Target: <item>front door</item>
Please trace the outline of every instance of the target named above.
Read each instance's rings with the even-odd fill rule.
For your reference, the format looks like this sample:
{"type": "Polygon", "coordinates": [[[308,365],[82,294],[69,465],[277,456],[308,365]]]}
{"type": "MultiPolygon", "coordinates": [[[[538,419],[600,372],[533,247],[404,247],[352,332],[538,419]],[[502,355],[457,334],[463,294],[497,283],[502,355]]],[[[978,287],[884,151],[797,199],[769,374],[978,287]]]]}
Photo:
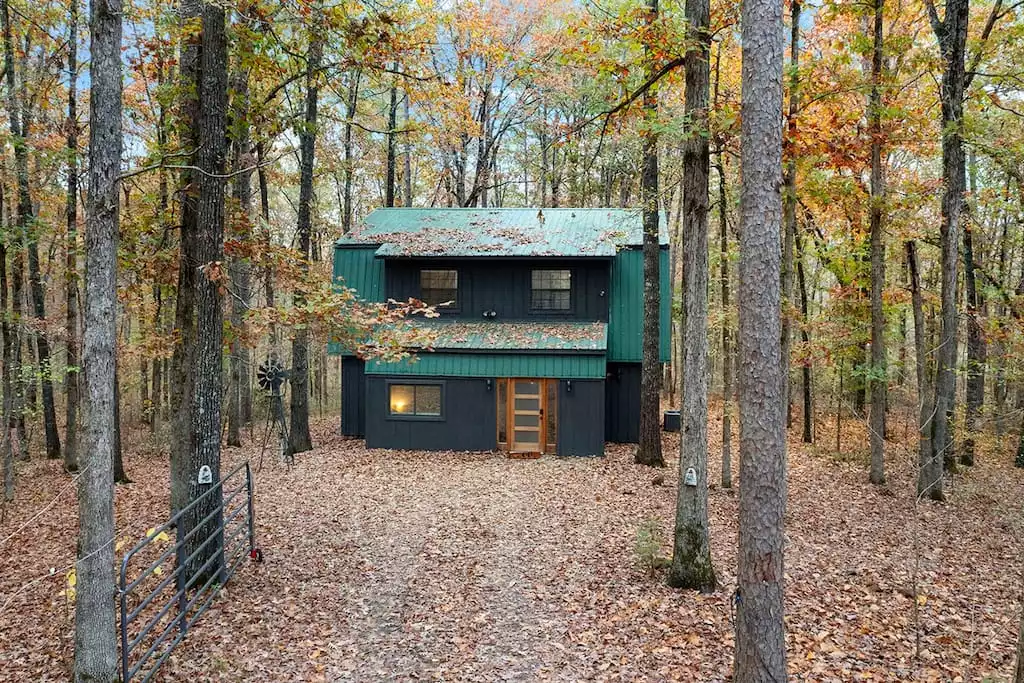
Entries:
{"type": "Polygon", "coordinates": [[[544,426],[543,393],[544,381],[539,379],[511,379],[512,412],[511,439],[510,450],[514,452],[524,452],[539,453],[544,451],[544,426]]]}

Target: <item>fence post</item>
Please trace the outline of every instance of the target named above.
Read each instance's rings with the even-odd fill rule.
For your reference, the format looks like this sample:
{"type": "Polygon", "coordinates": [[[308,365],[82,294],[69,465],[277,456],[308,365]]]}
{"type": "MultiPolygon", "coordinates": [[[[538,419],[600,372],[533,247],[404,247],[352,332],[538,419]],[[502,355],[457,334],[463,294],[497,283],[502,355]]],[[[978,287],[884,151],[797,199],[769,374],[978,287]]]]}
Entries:
{"type": "Polygon", "coordinates": [[[254,507],[251,470],[247,461],[245,467],[246,475],[247,497],[248,530],[250,554],[255,550],[254,511],[254,507]]]}

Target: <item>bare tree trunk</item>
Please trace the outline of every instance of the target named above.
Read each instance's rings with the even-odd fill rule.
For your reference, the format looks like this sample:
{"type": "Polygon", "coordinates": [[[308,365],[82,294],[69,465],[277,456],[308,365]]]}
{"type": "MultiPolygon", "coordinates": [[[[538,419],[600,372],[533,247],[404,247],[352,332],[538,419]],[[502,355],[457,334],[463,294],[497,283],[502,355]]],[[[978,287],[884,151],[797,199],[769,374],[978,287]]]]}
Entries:
{"type": "Polygon", "coordinates": [[[405,207],[413,207],[413,191],[411,169],[412,143],[411,142],[411,129],[410,106],[408,91],[404,96],[404,113],[405,137],[403,159],[404,203],[405,207]]]}
{"type": "Polygon", "coordinates": [[[398,102],[398,93],[396,84],[391,86],[389,95],[387,145],[385,195],[385,207],[394,207],[396,199],[397,153],[396,142],[396,137],[398,102]]]}
{"type": "Polygon", "coordinates": [[[357,112],[359,89],[361,78],[361,70],[357,69],[350,74],[350,84],[346,106],[346,120],[344,130],[344,194],[342,224],[342,234],[348,234],[352,228],[353,214],[352,189],[354,168],[352,135],[353,129],[353,122],[357,112]]]}
{"type": "MultiPolygon", "coordinates": [[[[196,293],[201,262],[198,252],[199,227],[197,213],[197,174],[190,169],[185,169],[180,173],[178,194],[181,198],[179,231],[180,247],[175,317],[176,341],[172,358],[170,378],[171,385],[170,406],[171,410],[170,497],[172,515],[187,504],[189,494],[188,481],[191,435],[189,412],[195,380],[194,363],[196,340],[195,317],[196,293]]],[[[182,134],[181,144],[185,149],[196,150],[200,143],[198,132],[200,75],[199,35],[185,29],[182,33],[178,68],[180,93],[178,121],[182,134]]],[[[201,8],[199,0],[180,0],[178,9],[180,25],[193,25],[200,20],[201,8]]]]}
{"type": "MultiPolygon", "coordinates": [[[[732,419],[734,404],[734,384],[733,355],[730,300],[730,281],[728,243],[728,221],[724,140],[719,136],[716,140],[716,167],[718,178],[719,265],[719,273],[721,292],[721,303],[723,320],[721,341],[722,347],[723,407],[721,465],[721,479],[723,488],[732,488],[732,419]]],[[[715,63],[714,99],[713,107],[717,110],[719,99],[721,44],[718,44],[715,63]]]]}
{"type": "Polygon", "coordinates": [[[784,614],[784,527],[786,492],[785,382],[781,353],[780,239],[782,210],[780,192],[781,182],[783,29],[781,0],[745,0],[742,7],[741,204],[739,317],[740,361],[739,384],[740,442],[739,545],[737,575],[735,679],[737,683],[781,682],[787,680],[784,614]]]}
{"type": "Polygon", "coordinates": [[[80,385],[78,307],[78,280],[77,263],[78,259],[77,196],[78,175],[77,82],[78,0],[70,0],[68,20],[70,32],[68,46],[68,78],[69,82],[68,99],[67,146],[68,159],[66,208],[67,228],[66,261],[66,376],[66,427],[64,449],[64,468],[70,472],[78,471],[78,426],[80,385]]]}
{"type": "Polygon", "coordinates": [[[791,14],[789,104],[786,120],[788,134],[786,142],[788,150],[784,176],[784,223],[781,288],[783,314],[781,323],[782,327],[783,396],[786,403],[786,428],[792,427],[792,405],[790,383],[792,330],[791,306],[793,298],[794,242],[797,226],[796,212],[797,202],[797,177],[795,142],[797,135],[797,119],[800,109],[800,76],[799,72],[801,0],[791,0],[791,14]]]}
{"type": "MultiPolygon", "coordinates": [[[[810,342],[809,325],[809,301],[804,262],[804,250],[799,231],[796,231],[795,238],[797,275],[800,294],[801,318],[801,339],[805,347],[809,347],[810,342]]],[[[814,421],[813,398],[812,363],[809,354],[805,353],[805,357],[802,363],[803,423],[802,438],[803,443],[813,443],[814,435],[813,425],[814,421]]]]}
{"type": "MultiPolygon", "coordinates": [[[[227,152],[227,49],[225,9],[221,5],[203,1],[201,8],[202,23],[198,127],[199,143],[197,158],[198,176],[198,226],[196,252],[200,269],[196,290],[196,341],[193,370],[196,376],[189,406],[190,439],[187,477],[189,502],[197,501],[210,486],[199,482],[200,469],[209,467],[213,482],[219,481],[221,474],[221,424],[223,324],[223,308],[220,290],[222,286],[223,243],[225,206],[225,172],[227,152]]],[[[186,533],[196,528],[205,517],[211,517],[186,544],[186,554],[195,556],[186,573],[197,589],[221,573],[223,566],[222,492],[218,490],[193,508],[185,525],[186,533]],[[212,536],[215,541],[203,545],[212,536]]]]}
{"type": "Polygon", "coordinates": [[[710,157],[707,133],[708,120],[710,37],[710,0],[687,0],[685,5],[690,47],[685,58],[685,108],[691,128],[684,145],[682,194],[684,198],[683,222],[684,334],[682,368],[682,431],[680,441],[680,483],[678,487],[672,561],[668,578],[669,585],[712,592],[717,583],[711,558],[708,504],[708,341],[707,328],[709,275],[708,252],[708,214],[710,157]]]}
{"type": "Polygon", "coordinates": [[[885,338],[885,318],[883,306],[883,293],[885,282],[885,254],[883,212],[885,200],[884,171],[882,157],[882,110],[883,20],[884,0],[874,0],[873,47],[871,78],[872,83],[868,109],[868,116],[871,133],[871,172],[870,181],[871,197],[870,220],[871,280],[871,366],[868,376],[870,392],[869,438],[871,454],[870,481],[877,486],[885,483],[885,453],[887,374],[885,338]]]}
{"type": "Polygon", "coordinates": [[[115,355],[115,368],[113,401],[114,405],[114,421],[113,419],[114,433],[113,466],[113,479],[116,484],[127,484],[131,482],[126,473],[123,462],[123,454],[121,434],[121,414],[120,407],[122,402],[120,388],[118,363],[115,355]]]}
{"type": "MultiPolygon", "coordinates": [[[[14,455],[13,451],[14,425],[12,418],[14,406],[13,394],[15,385],[12,380],[13,350],[12,328],[10,323],[7,266],[7,249],[6,240],[0,238],[0,330],[2,334],[3,373],[2,382],[3,397],[1,421],[2,429],[2,436],[0,436],[0,455],[3,459],[4,500],[9,502],[14,500],[15,488],[14,455]]],[[[0,214],[4,209],[3,194],[4,186],[0,182],[0,214]]],[[[0,222],[3,228],[7,228],[6,224],[0,222]]]]}
{"type": "MultiPolygon", "coordinates": [[[[955,403],[958,315],[957,317],[958,252],[965,187],[965,161],[962,135],[964,94],[966,84],[965,61],[967,27],[969,12],[968,0],[947,0],[944,20],[939,21],[933,4],[928,7],[945,66],[940,90],[944,188],[941,211],[940,237],[942,253],[941,262],[941,335],[938,348],[934,406],[931,421],[933,457],[948,463],[956,463],[953,454],[953,437],[950,422],[955,403]]],[[[941,470],[929,468],[933,476],[924,489],[936,501],[944,498],[941,470]]]]}
{"type": "Polygon", "coordinates": [[[942,459],[933,457],[930,426],[932,406],[927,357],[927,348],[922,294],[919,268],[916,252],[916,244],[912,241],[907,241],[905,247],[909,274],[914,324],[916,367],[919,409],[919,450],[917,488],[919,496],[927,496],[940,501],[944,497],[936,498],[931,491],[937,478],[939,495],[942,496],[941,484],[943,473],[942,459]]]}
{"type": "MultiPolygon", "coordinates": [[[[249,259],[245,255],[232,257],[230,268],[230,279],[232,286],[230,321],[232,330],[230,365],[230,380],[228,400],[228,429],[227,442],[229,446],[241,446],[240,431],[242,424],[248,421],[251,408],[251,387],[249,379],[250,352],[243,340],[246,332],[245,316],[250,304],[251,293],[249,259]]],[[[251,208],[251,161],[253,157],[249,129],[248,74],[241,65],[233,76],[232,128],[238,137],[234,142],[234,163],[236,175],[233,179],[234,213],[232,224],[233,238],[244,244],[252,240],[251,208]]],[[[248,45],[239,47],[250,50],[248,45]]]]}
{"type": "Polygon", "coordinates": [[[122,64],[121,60],[122,4],[119,0],[91,3],[90,42],[91,73],[90,96],[89,184],[86,237],[86,281],[83,372],[85,399],[79,486],[79,526],[75,620],[74,679],[77,683],[112,683],[118,679],[115,603],[114,545],[115,539],[113,477],[115,366],[117,309],[117,246],[119,222],[119,179],[122,144],[121,121],[122,64]]]}
{"type": "MultiPolygon", "coordinates": [[[[960,457],[960,463],[967,466],[973,466],[975,461],[975,444],[976,434],[980,431],[985,392],[985,367],[987,359],[987,351],[980,318],[984,304],[984,298],[976,283],[976,269],[978,265],[973,243],[972,221],[966,219],[963,223],[964,269],[964,278],[967,312],[967,339],[966,343],[967,361],[966,386],[966,432],[960,457]]],[[[971,171],[970,176],[972,197],[977,197],[977,184],[975,154],[973,148],[970,153],[971,159],[971,171]]]]}
{"type": "MultiPolygon", "coordinates": [[[[643,106],[646,125],[642,133],[643,167],[641,178],[643,229],[643,316],[639,444],[636,454],[636,463],[662,468],[665,464],[662,453],[659,415],[660,409],[660,362],[659,358],[660,302],[659,180],[658,176],[657,93],[655,87],[651,87],[643,94],[643,106]]],[[[647,20],[653,27],[658,19],[658,0],[647,0],[647,20]]],[[[655,68],[653,49],[646,47],[648,76],[652,76],[655,68]]],[[[553,203],[557,206],[557,198],[553,203]]]]}
{"type": "MultiPolygon", "coordinates": [[[[301,157],[300,170],[300,188],[297,227],[300,253],[304,261],[302,268],[307,271],[310,252],[311,205],[313,200],[313,178],[316,135],[318,96],[317,74],[322,56],[323,39],[315,27],[311,34],[307,63],[307,86],[304,125],[299,136],[301,157]]],[[[291,454],[309,451],[312,447],[309,425],[309,336],[307,328],[301,327],[294,332],[292,351],[289,450],[291,454]]],[[[294,298],[296,305],[302,305],[304,298],[302,291],[296,291],[294,298]]]]}

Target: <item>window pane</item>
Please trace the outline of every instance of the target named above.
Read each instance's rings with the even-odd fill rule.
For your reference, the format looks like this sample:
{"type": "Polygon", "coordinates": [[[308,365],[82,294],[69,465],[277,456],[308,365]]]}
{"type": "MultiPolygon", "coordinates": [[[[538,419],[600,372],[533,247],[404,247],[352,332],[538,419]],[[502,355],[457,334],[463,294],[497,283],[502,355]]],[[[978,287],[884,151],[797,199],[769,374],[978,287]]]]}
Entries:
{"type": "Polygon", "coordinates": [[[539,310],[570,310],[571,271],[567,269],[547,270],[532,270],[531,277],[531,308],[539,310]]]}
{"type": "Polygon", "coordinates": [[[453,302],[452,305],[456,305],[458,290],[458,271],[453,269],[445,270],[420,270],[420,298],[429,305],[438,305],[448,302],[453,302]]]}
{"type": "Polygon", "coordinates": [[[540,414],[526,415],[519,414],[514,416],[515,428],[528,427],[540,427],[540,414]]]}
{"type": "Polygon", "coordinates": [[[391,414],[414,414],[414,406],[415,402],[414,395],[414,387],[410,385],[390,385],[390,395],[389,400],[391,414]]]}
{"type": "Polygon", "coordinates": [[[438,385],[418,385],[415,389],[415,414],[419,415],[434,416],[441,416],[441,387],[438,385]]]}
{"type": "Polygon", "coordinates": [[[515,439],[516,445],[521,447],[527,445],[535,445],[539,446],[539,433],[535,430],[515,430],[515,439]]]}
{"type": "Polygon", "coordinates": [[[540,398],[516,398],[515,400],[514,409],[517,411],[527,410],[528,411],[540,411],[540,398]]]}
{"type": "Polygon", "coordinates": [[[539,382],[533,381],[521,380],[515,382],[515,393],[519,396],[534,396],[540,394],[539,382]]]}
{"type": "Polygon", "coordinates": [[[547,432],[546,439],[549,451],[553,452],[556,450],[557,438],[557,394],[558,380],[548,380],[546,384],[547,391],[546,412],[546,418],[547,432]]]}

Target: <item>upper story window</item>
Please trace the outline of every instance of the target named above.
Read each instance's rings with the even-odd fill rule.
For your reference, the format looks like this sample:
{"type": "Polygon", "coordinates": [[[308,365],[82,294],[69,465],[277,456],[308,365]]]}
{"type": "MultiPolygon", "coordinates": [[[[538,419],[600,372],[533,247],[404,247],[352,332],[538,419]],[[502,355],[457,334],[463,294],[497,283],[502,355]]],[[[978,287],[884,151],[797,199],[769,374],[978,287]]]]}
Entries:
{"type": "Polygon", "coordinates": [[[425,269],[420,271],[420,299],[425,303],[432,306],[436,306],[450,302],[448,307],[453,309],[458,307],[458,271],[454,269],[425,269]]]}
{"type": "Polygon", "coordinates": [[[533,269],[531,276],[531,309],[537,311],[569,311],[571,307],[570,293],[571,289],[571,271],[567,269],[533,269]]]}

